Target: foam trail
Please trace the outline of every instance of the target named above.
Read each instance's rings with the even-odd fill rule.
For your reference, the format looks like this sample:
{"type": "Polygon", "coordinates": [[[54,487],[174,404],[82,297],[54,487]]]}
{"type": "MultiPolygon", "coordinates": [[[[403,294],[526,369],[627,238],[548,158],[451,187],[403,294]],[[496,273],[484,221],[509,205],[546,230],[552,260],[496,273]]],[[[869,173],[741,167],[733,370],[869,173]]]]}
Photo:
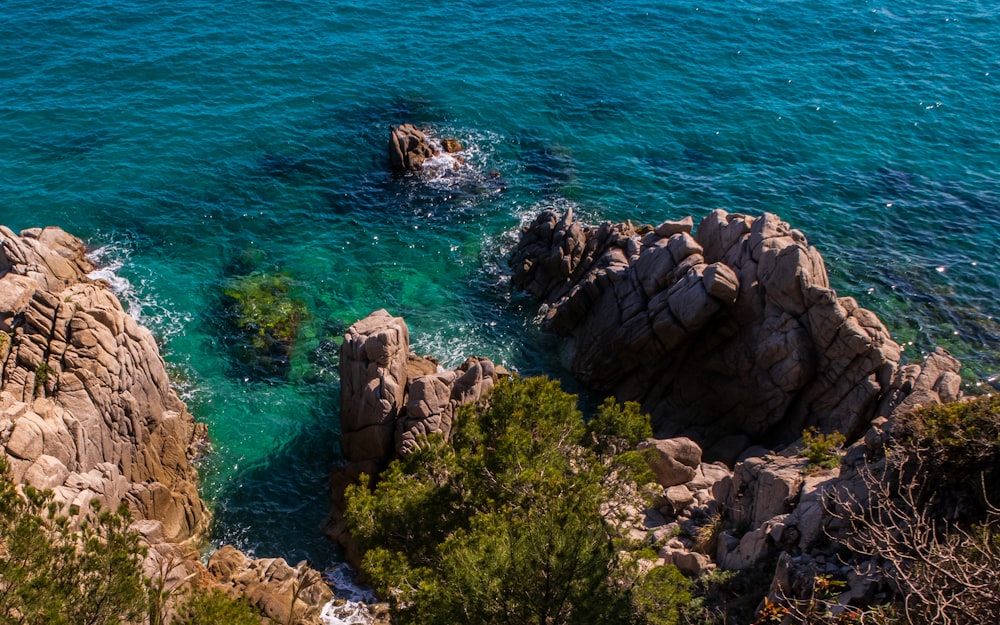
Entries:
{"type": "Polygon", "coordinates": [[[371,625],[374,621],[374,616],[367,606],[378,601],[372,590],[357,585],[353,582],[354,572],[347,564],[337,564],[326,570],[323,575],[324,579],[331,587],[335,594],[335,598],[324,607],[321,613],[320,618],[325,625],[371,625]]]}
{"type": "Polygon", "coordinates": [[[112,245],[106,245],[90,251],[87,256],[98,268],[88,274],[88,278],[107,282],[111,290],[123,304],[126,311],[137,323],[143,324],[142,305],[134,287],[128,279],[122,276],[118,272],[124,265],[124,251],[112,245]]]}

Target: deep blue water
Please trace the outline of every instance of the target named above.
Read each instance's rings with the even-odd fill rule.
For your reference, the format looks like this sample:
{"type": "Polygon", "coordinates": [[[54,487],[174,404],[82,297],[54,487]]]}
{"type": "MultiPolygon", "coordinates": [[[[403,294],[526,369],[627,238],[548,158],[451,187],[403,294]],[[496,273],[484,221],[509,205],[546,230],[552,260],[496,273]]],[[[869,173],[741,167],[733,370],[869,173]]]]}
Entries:
{"type": "Polygon", "coordinates": [[[941,344],[964,360],[969,389],[988,388],[1000,371],[1000,321],[996,295],[1000,265],[1000,9],[992,2],[845,1],[695,2],[442,2],[426,7],[378,2],[133,0],[4,0],[0,12],[0,221],[14,229],[57,224],[88,241],[114,269],[132,311],[159,336],[166,359],[193,413],[209,424],[216,445],[202,466],[205,493],[217,504],[217,538],[269,556],[332,558],[316,528],[325,513],[325,472],[338,459],[336,344],[346,325],[382,306],[407,318],[417,351],[434,353],[451,365],[478,353],[527,373],[559,373],[549,341],[533,330],[530,304],[508,289],[503,256],[521,219],[547,206],[572,206],[586,218],[658,222],[719,207],[741,212],[773,211],[803,231],[826,258],[835,288],[877,312],[912,359],[941,344]],[[309,310],[287,375],[263,379],[249,375],[231,357],[219,295],[249,250],[259,271],[283,271],[309,310]],[[390,177],[385,160],[388,125],[411,121],[442,137],[458,137],[467,148],[465,165],[432,179],[390,177]]]}

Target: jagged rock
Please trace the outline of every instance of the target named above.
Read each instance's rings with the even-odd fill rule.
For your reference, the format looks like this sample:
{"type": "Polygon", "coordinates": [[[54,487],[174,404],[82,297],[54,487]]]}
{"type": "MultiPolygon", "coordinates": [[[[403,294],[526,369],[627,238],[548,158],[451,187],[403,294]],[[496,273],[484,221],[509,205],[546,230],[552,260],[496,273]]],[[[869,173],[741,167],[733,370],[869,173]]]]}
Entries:
{"type": "Polygon", "coordinates": [[[676,485],[667,488],[664,495],[671,516],[677,516],[689,506],[696,502],[692,491],[685,485],[676,485]]]}
{"type": "Polygon", "coordinates": [[[389,156],[391,170],[396,173],[419,170],[425,160],[436,155],[437,151],[428,141],[424,133],[411,124],[405,123],[397,127],[390,127],[389,156]]]}
{"type": "Polygon", "coordinates": [[[804,479],[803,471],[806,461],[801,458],[788,458],[768,456],[748,459],[736,466],[731,477],[724,477],[713,486],[714,496],[721,506],[728,511],[731,525],[745,527],[752,530],[758,528],[773,517],[791,512],[798,499],[804,479]]]}
{"type": "Polygon", "coordinates": [[[484,358],[471,358],[454,371],[416,377],[410,381],[405,410],[397,422],[396,450],[403,455],[416,451],[430,434],[439,434],[447,440],[450,436],[453,417],[458,407],[464,404],[477,401],[494,386],[498,378],[498,374],[492,362],[484,358]]]}
{"type": "Polygon", "coordinates": [[[962,364],[943,348],[938,348],[925,358],[921,365],[911,364],[898,370],[891,384],[892,392],[886,395],[881,404],[879,413],[895,422],[897,417],[905,414],[920,406],[941,404],[955,401],[962,398],[960,370],[962,364]]]}
{"type": "Polygon", "coordinates": [[[408,329],[402,318],[392,317],[386,310],[379,310],[349,327],[340,351],[342,451],[349,462],[373,461],[377,463],[388,461],[393,452],[396,418],[404,405],[409,347],[408,329]]]}
{"type": "Polygon", "coordinates": [[[454,413],[460,405],[477,401],[492,388],[507,371],[484,358],[470,358],[454,371],[439,371],[435,359],[410,354],[408,327],[402,318],[391,316],[386,310],[378,310],[348,328],[340,353],[342,452],[348,463],[333,472],[330,477],[331,512],[322,529],[327,536],[345,548],[348,562],[358,565],[360,554],[348,535],[343,520],[345,488],[365,475],[376,476],[394,457],[414,452],[433,433],[449,438],[454,413]]]}
{"type": "Polygon", "coordinates": [[[349,328],[340,352],[342,452],[349,462],[387,463],[394,455],[412,452],[433,432],[449,437],[454,412],[458,405],[475,401],[494,386],[499,376],[507,373],[486,358],[470,358],[455,371],[439,372],[435,361],[410,354],[408,328],[402,318],[392,317],[386,310],[378,310],[349,328]]]}
{"type": "Polygon", "coordinates": [[[658,436],[685,435],[709,445],[733,433],[792,441],[808,426],[840,431],[853,438],[862,433],[888,389],[901,353],[877,318],[850,298],[839,298],[829,286],[823,260],[800,232],[769,213],[757,218],[715,210],[702,220],[694,237],[687,224],[666,222],[642,237],[629,223],[591,227],[576,222],[570,210],[561,216],[547,210],[522,230],[520,242],[510,257],[514,284],[543,301],[544,328],[566,337],[567,365],[581,381],[601,392],[612,392],[621,400],[637,400],[652,414],[658,436]]]}
{"type": "Polygon", "coordinates": [[[463,148],[461,144],[457,139],[451,138],[446,138],[441,141],[442,148],[445,152],[450,153],[454,153],[461,152],[463,148]]]}
{"type": "Polygon", "coordinates": [[[121,500],[128,501],[136,518],[163,520],[169,541],[185,540],[199,536],[209,524],[207,511],[197,494],[197,473],[189,461],[201,432],[171,386],[151,332],[138,326],[104,284],[86,277],[93,268],[81,241],[57,228],[25,230],[20,236],[0,226],[0,323],[5,331],[0,400],[0,436],[15,479],[53,490],[60,505],[85,508],[94,497],[113,510],[121,500]]]}
{"type": "MultiPolygon", "coordinates": [[[[19,236],[0,225],[0,443],[14,480],[52,491],[62,514],[75,507],[87,511],[94,499],[105,509],[116,509],[122,501],[129,505],[146,552],[143,572],[170,594],[183,597],[182,585],[209,582],[194,544],[201,540],[209,522],[208,510],[197,494],[197,474],[191,462],[198,443],[206,438],[205,426],[196,423],[171,386],[152,334],[134,322],[105,284],[87,277],[93,269],[81,241],[57,228],[26,230],[19,236]]],[[[277,623],[287,623],[292,569],[282,561],[252,561],[240,555],[245,566],[237,572],[241,587],[277,623]]],[[[301,595],[294,622],[319,625],[318,612],[332,595],[322,581],[301,595]]],[[[300,566],[296,573],[302,579],[319,580],[319,574],[300,566]]],[[[239,553],[230,547],[223,553],[239,553]]]]}
{"type": "Polygon", "coordinates": [[[650,439],[640,442],[638,449],[642,450],[652,448],[656,451],[650,462],[650,466],[659,484],[666,488],[686,483],[694,478],[701,463],[701,448],[691,439],[681,437],[672,439],[650,439]]]}
{"type": "Polygon", "coordinates": [[[311,625],[319,622],[320,611],[334,596],[318,572],[303,562],[292,568],[283,558],[250,559],[231,546],[225,546],[214,552],[207,565],[208,571],[213,575],[220,585],[232,594],[244,596],[273,623],[279,624],[294,623],[298,625],[311,625]],[[295,601],[293,611],[293,596],[295,601]]]}

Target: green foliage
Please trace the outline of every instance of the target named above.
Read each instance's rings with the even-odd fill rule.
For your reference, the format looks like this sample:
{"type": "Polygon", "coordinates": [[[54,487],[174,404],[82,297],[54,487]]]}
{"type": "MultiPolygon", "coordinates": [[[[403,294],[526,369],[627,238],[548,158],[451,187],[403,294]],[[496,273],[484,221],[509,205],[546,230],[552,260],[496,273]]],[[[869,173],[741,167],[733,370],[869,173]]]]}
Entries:
{"type": "Polygon", "coordinates": [[[925,406],[910,412],[905,419],[906,442],[911,445],[930,449],[935,460],[939,463],[958,470],[979,471],[1000,461],[1000,395],[994,394],[967,401],[925,406]]]}
{"type": "Polygon", "coordinates": [[[176,618],[171,622],[177,625],[260,625],[261,621],[259,613],[249,603],[245,598],[236,599],[219,590],[199,588],[193,591],[182,606],[178,608],[176,618]]]}
{"type": "Polygon", "coordinates": [[[690,610],[693,602],[692,583],[676,567],[668,565],[654,568],[638,583],[632,594],[632,606],[640,621],[652,625],[678,625],[690,610]]]}
{"type": "Polygon", "coordinates": [[[934,516],[951,519],[975,520],[982,517],[986,510],[1000,501],[1000,397],[995,394],[967,401],[925,406],[912,411],[903,417],[897,432],[895,452],[907,458],[909,462],[902,468],[906,475],[915,472],[923,475],[920,503],[928,508],[934,516]]]}
{"type": "Polygon", "coordinates": [[[38,365],[35,371],[34,392],[36,396],[44,389],[50,378],[54,373],[45,361],[38,365]]]}
{"type": "Polygon", "coordinates": [[[596,414],[587,425],[588,432],[598,453],[614,453],[634,449],[639,442],[653,436],[649,417],[641,412],[639,404],[635,402],[628,402],[621,404],[609,397],[601,405],[596,414]]]}
{"type": "Polygon", "coordinates": [[[0,558],[0,624],[92,625],[133,622],[142,618],[146,605],[146,587],[141,568],[143,553],[137,533],[129,529],[130,517],[124,505],[114,512],[101,510],[96,503],[91,507],[89,518],[76,529],[69,518],[58,515],[50,492],[41,492],[26,486],[23,499],[7,476],[5,462],[0,465],[0,549],[6,557],[0,558]]]}
{"type": "Polygon", "coordinates": [[[845,442],[845,435],[835,431],[829,434],[820,433],[816,428],[810,428],[802,432],[803,449],[798,454],[808,459],[811,465],[818,468],[831,469],[835,468],[839,465],[840,459],[838,452],[845,442]]]}
{"type": "MultiPolygon", "coordinates": [[[[486,402],[462,408],[454,423],[451,445],[438,438],[414,454],[392,463],[373,489],[358,485],[347,490],[346,520],[354,538],[365,552],[363,566],[380,594],[393,604],[395,622],[433,625],[438,623],[563,625],[601,623],[668,622],[639,620],[630,606],[631,585],[609,530],[598,509],[609,496],[609,473],[616,469],[593,449],[580,445],[588,432],[574,397],[560,390],[558,383],[543,378],[515,379],[500,382],[486,402]]],[[[615,423],[624,423],[627,436],[642,435],[637,407],[618,408],[606,403],[601,429],[596,447],[606,432],[618,437],[615,423]]]]}

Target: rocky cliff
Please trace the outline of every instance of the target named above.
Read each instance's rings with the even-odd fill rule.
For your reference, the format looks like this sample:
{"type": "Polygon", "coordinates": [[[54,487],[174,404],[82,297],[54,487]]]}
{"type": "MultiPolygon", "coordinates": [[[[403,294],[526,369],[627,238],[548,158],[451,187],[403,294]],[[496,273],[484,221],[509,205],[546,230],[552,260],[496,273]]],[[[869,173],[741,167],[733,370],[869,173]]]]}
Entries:
{"type": "Polygon", "coordinates": [[[7,457],[13,480],[51,491],[65,513],[74,505],[85,511],[95,498],[108,510],[126,501],[149,550],[144,567],[149,578],[164,578],[165,589],[175,591],[193,579],[249,597],[272,622],[286,623],[291,606],[291,586],[309,582],[309,591],[298,594],[296,623],[318,623],[318,613],[333,595],[304,564],[294,569],[281,560],[250,560],[229,547],[208,571],[201,565],[195,545],[204,540],[211,516],[197,492],[197,473],[191,461],[200,443],[206,440],[205,427],[196,423],[170,385],[165,366],[152,335],[129,316],[105,283],[87,277],[94,268],[81,241],[57,228],[33,229],[17,234],[0,225],[0,447],[7,457]]]}
{"type": "Polygon", "coordinates": [[[756,440],[795,440],[804,428],[812,426],[857,437],[874,418],[898,368],[900,350],[876,316],[830,288],[823,260],[802,234],[772,214],[753,217],[714,210],[702,220],[695,233],[692,218],[638,228],[629,223],[590,226],[577,222],[570,211],[562,215],[547,210],[525,227],[510,259],[514,283],[542,301],[543,327],[565,337],[565,361],[573,373],[591,387],[624,400],[638,400],[652,415],[659,435],[686,435],[707,446],[738,433],[756,440]]]}

